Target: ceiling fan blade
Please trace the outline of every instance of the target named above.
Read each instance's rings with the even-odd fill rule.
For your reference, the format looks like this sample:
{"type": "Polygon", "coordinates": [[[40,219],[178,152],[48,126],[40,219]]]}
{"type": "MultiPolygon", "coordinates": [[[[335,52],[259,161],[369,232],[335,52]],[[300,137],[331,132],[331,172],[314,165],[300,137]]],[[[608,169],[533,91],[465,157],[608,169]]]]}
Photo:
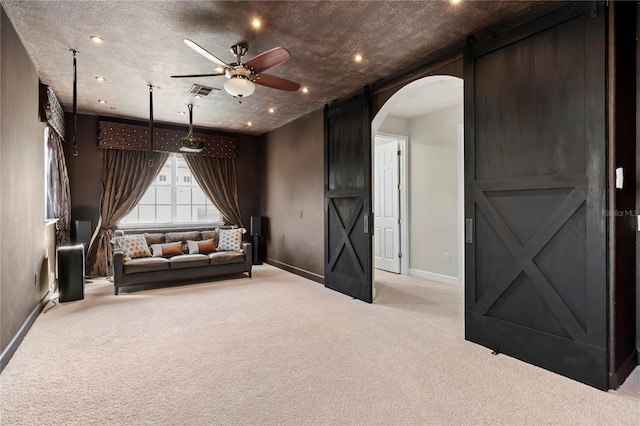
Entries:
{"type": "Polygon", "coordinates": [[[225,74],[223,73],[217,73],[213,74],[203,74],[183,75],[174,75],[170,77],[172,78],[187,78],[202,77],[206,77],[221,76],[225,74]]]}
{"type": "Polygon", "coordinates": [[[184,39],[184,42],[195,51],[203,56],[209,60],[219,65],[229,68],[234,68],[215,56],[194,42],[188,39],[184,39]]]}
{"type": "Polygon", "coordinates": [[[255,73],[258,74],[285,62],[290,58],[290,54],[287,49],[280,47],[276,47],[253,58],[246,62],[245,65],[255,73]]]}
{"type": "Polygon", "coordinates": [[[254,83],[264,86],[288,91],[296,91],[300,88],[300,84],[294,82],[283,78],[267,74],[260,74],[254,76],[254,83]]]}

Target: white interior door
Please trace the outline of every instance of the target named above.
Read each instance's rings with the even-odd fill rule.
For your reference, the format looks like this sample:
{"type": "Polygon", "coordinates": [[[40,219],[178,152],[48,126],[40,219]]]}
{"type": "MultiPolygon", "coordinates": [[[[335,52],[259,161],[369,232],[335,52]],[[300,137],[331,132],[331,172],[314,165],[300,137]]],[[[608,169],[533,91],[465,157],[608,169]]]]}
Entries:
{"type": "Polygon", "coordinates": [[[394,139],[392,142],[375,146],[374,189],[374,255],[376,268],[400,274],[400,227],[399,220],[400,216],[399,205],[399,169],[398,142],[394,139]]]}

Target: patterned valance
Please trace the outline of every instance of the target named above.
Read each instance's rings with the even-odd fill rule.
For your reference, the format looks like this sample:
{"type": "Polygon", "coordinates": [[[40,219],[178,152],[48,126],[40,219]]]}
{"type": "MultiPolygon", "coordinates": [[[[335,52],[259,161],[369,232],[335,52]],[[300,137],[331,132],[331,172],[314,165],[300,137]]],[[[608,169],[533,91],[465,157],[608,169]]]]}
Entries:
{"type": "Polygon", "coordinates": [[[62,140],[64,140],[65,134],[65,125],[64,112],[60,104],[51,88],[47,87],[47,95],[46,116],[48,124],[56,131],[62,140]]]}
{"type": "MultiPolygon", "coordinates": [[[[106,121],[100,120],[99,125],[99,147],[106,149],[149,150],[149,130],[147,126],[106,121]]],[[[236,159],[238,153],[237,138],[233,137],[194,131],[194,137],[204,140],[205,148],[199,155],[212,157],[236,159]]],[[[187,135],[188,130],[178,130],[156,126],[154,130],[154,151],[165,152],[179,152],[179,140],[187,135]]]]}

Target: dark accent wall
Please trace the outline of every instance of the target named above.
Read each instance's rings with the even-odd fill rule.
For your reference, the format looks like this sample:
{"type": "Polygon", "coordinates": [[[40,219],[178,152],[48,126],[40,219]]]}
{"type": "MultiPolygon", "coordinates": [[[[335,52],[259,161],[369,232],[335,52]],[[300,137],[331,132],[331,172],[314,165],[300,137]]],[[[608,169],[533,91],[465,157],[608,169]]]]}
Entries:
{"type": "MultiPolygon", "coordinates": [[[[66,132],[65,153],[69,174],[72,210],[72,220],[90,220],[92,224],[92,232],[98,224],[102,190],[101,179],[101,157],[98,145],[98,116],[78,115],[77,120],[77,133],[76,138],[79,150],[78,157],[72,157],[72,114],[66,113],[66,132]]],[[[238,137],[239,150],[237,164],[237,171],[239,199],[244,224],[248,227],[251,215],[258,215],[260,210],[260,171],[261,144],[258,137],[245,135],[232,135],[238,137]]],[[[177,126],[184,129],[185,135],[188,129],[177,126]]]]}
{"type": "Polygon", "coordinates": [[[48,281],[43,277],[41,271],[46,263],[45,234],[44,155],[44,123],[40,123],[38,118],[39,78],[38,73],[4,10],[1,6],[0,65],[0,92],[1,96],[0,123],[0,323],[0,350],[4,352],[48,292],[48,281]]]}
{"type": "Polygon", "coordinates": [[[101,178],[101,159],[97,141],[98,133],[98,116],[78,115],[77,120],[77,132],[76,139],[78,147],[78,156],[74,157],[72,153],[72,114],[66,112],[65,116],[66,134],[64,145],[65,157],[67,164],[70,186],[71,206],[71,220],[90,220],[92,232],[98,223],[99,215],[99,209],[102,191],[101,178]]]}
{"type": "Polygon", "coordinates": [[[317,110],[263,136],[264,144],[264,170],[262,211],[267,223],[265,237],[267,262],[311,279],[322,282],[324,274],[324,146],[323,110],[317,110]]]}
{"type": "Polygon", "coordinates": [[[636,176],[635,150],[636,122],[636,53],[636,20],[637,4],[630,2],[612,2],[609,6],[608,36],[609,76],[608,86],[609,104],[608,108],[609,120],[609,203],[618,214],[608,216],[609,226],[609,263],[610,267],[609,302],[610,320],[609,341],[610,386],[617,387],[637,364],[637,352],[636,348],[637,334],[633,331],[637,321],[635,277],[636,273],[636,252],[637,218],[633,215],[636,202],[636,179],[625,180],[623,189],[615,189],[615,169],[622,166],[625,176],[636,176]]]}
{"type": "Polygon", "coordinates": [[[250,240],[249,234],[250,228],[250,216],[260,216],[261,196],[260,184],[261,180],[261,164],[263,152],[260,138],[256,136],[244,135],[237,135],[239,146],[237,169],[237,174],[239,198],[240,207],[244,224],[247,229],[247,233],[244,240],[250,240]]]}

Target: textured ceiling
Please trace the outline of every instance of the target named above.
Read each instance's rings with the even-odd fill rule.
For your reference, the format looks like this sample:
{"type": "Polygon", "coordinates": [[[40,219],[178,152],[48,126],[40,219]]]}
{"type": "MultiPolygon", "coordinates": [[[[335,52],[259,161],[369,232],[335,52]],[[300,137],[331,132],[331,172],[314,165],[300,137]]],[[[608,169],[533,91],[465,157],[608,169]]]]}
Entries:
{"type": "Polygon", "coordinates": [[[541,2],[517,1],[463,1],[457,4],[447,1],[296,1],[292,2],[252,1],[1,1],[39,72],[43,83],[50,85],[67,111],[72,111],[72,48],[78,50],[78,113],[113,116],[147,120],[149,115],[147,84],[154,84],[154,119],[161,122],[186,124],[189,117],[177,114],[189,103],[194,103],[194,125],[248,134],[261,134],[277,128],[334,100],[352,94],[367,84],[408,71],[422,64],[436,53],[461,42],[467,35],[523,13],[541,2]],[[250,45],[246,59],[280,45],[291,51],[291,60],[267,72],[295,81],[310,89],[309,93],[283,91],[257,86],[253,95],[240,102],[221,90],[198,100],[187,92],[194,83],[221,88],[225,77],[171,79],[169,75],[211,73],[214,65],[182,43],[188,37],[228,63],[234,60],[228,48],[242,40],[250,45]],[[91,35],[100,35],[106,42],[98,46],[89,40],[91,35]],[[257,30],[250,25],[254,16],[262,20],[262,27],[257,30]],[[357,52],[365,57],[361,63],[354,63],[353,58],[357,52]],[[107,80],[101,83],[94,79],[100,75],[107,80]],[[108,104],[98,104],[97,99],[105,99],[108,104]]]}

